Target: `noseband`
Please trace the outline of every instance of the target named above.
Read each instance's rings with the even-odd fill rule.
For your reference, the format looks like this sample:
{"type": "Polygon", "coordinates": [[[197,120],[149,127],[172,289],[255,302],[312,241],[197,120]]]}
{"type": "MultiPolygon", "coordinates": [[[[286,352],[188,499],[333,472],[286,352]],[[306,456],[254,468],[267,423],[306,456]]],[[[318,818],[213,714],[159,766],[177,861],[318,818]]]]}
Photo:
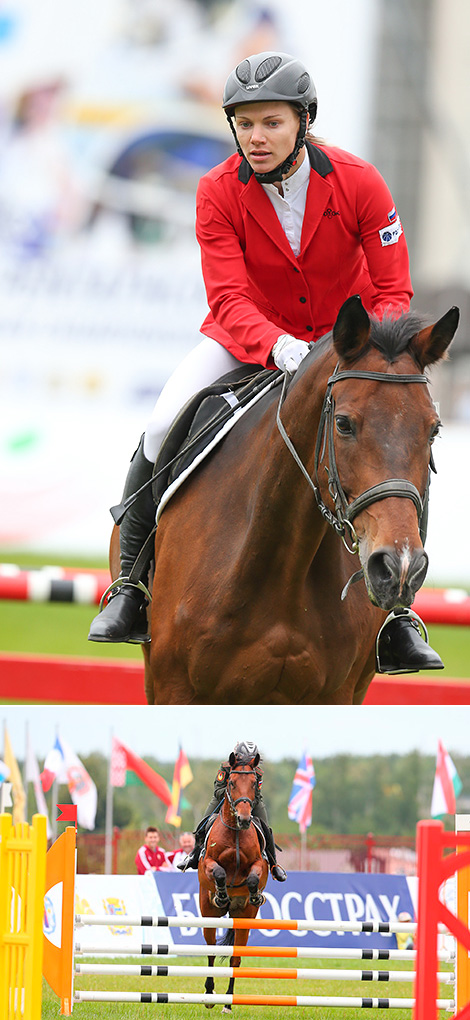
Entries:
{"type": "MultiPolygon", "coordinates": [[[[317,433],[314,464],[314,479],[311,478],[287,434],[280,418],[280,410],[286,394],[288,382],[287,373],[285,377],[277,414],[277,423],[281,436],[312,489],[319,509],[325,519],[342,538],[347,550],[357,554],[359,546],[357,535],[352,522],[357,515],[373,503],[389,497],[394,497],[411,499],[415,506],[420,520],[423,510],[423,501],[417,488],[408,480],[392,478],[379,483],[366,490],[349,504],[340,481],[336,460],[334,444],[334,412],[335,406],[332,390],[335,383],[348,379],[368,379],[381,382],[428,384],[427,377],[423,374],[393,374],[369,371],[349,370],[338,372],[338,364],[328,380],[317,433]],[[328,476],[328,488],[335,507],[334,513],[325,504],[321,495],[318,476],[319,466],[326,452],[328,453],[329,468],[325,468],[328,476]],[[352,541],[352,548],[346,542],[346,528],[348,528],[352,541]]],[[[431,454],[431,467],[434,467],[431,454]]]]}

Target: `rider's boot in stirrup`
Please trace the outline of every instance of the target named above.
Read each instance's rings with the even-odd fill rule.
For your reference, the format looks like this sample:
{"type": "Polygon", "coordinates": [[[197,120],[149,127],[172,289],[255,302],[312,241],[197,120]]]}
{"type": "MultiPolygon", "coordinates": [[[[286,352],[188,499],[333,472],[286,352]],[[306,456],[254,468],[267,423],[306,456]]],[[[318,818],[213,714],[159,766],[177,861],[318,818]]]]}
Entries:
{"type": "Polygon", "coordinates": [[[267,824],[263,824],[263,830],[266,840],[266,853],[267,855],[271,873],[274,879],[281,882],[285,881],[287,877],[285,870],[277,863],[276,848],[272,829],[267,824]]]}
{"type": "MultiPolygon", "coordinates": [[[[391,674],[409,672],[416,672],[422,669],[441,669],[445,667],[439,656],[421,636],[419,625],[420,621],[416,614],[409,610],[398,609],[392,612],[387,618],[378,636],[376,652],[378,672],[391,674]]],[[[423,624],[423,628],[427,639],[427,634],[423,624]]]]}
{"type": "MultiPolygon", "coordinates": [[[[149,485],[126,512],[120,525],[121,584],[111,591],[107,604],[92,622],[88,638],[91,641],[117,643],[121,642],[142,643],[151,641],[148,633],[146,608],[148,601],[144,592],[134,584],[126,584],[126,580],[141,549],[155,524],[155,507],[151,487],[149,485]]],[[[136,491],[151,478],[154,466],[143,454],[143,436],[138,448],[132,458],[123,494],[123,501],[136,491]]],[[[147,586],[151,554],[142,570],[140,580],[147,586]]]]}

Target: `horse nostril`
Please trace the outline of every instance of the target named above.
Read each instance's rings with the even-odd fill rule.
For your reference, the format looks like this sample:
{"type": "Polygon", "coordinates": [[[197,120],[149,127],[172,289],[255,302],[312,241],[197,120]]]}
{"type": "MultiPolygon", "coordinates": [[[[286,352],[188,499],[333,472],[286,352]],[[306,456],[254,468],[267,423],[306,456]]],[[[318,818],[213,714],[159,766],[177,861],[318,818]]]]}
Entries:
{"type": "Polygon", "coordinates": [[[367,570],[370,582],[375,586],[380,585],[388,585],[394,582],[399,578],[400,570],[400,562],[396,553],[392,550],[385,549],[371,554],[368,561],[367,570]]]}

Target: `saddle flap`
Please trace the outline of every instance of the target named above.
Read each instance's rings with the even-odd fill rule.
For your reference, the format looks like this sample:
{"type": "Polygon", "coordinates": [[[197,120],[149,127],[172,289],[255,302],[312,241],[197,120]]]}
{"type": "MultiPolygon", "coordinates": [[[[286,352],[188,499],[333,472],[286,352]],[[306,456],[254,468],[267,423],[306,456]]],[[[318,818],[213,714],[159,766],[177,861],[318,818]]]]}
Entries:
{"type": "Polygon", "coordinates": [[[153,496],[157,506],[166,489],[171,483],[211,441],[226,418],[231,416],[240,405],[241,399],[249,396],[253,389],[273,377],[273,371],[264,369],[258,365],[241,365],[240,367],[221,377],[214,383],[198,392],[188,400],[174,420],[162,443],[154,469],[153,496]]]}

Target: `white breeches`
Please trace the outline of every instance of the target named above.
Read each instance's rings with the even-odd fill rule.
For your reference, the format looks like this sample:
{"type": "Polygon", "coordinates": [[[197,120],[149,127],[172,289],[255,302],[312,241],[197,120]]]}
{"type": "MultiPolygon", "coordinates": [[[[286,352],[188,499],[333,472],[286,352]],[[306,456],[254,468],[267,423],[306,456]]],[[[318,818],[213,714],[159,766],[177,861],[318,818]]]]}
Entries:
{"type": "Polygon", "coordinates": [[[196,393],[230,371],[239,367],[242,363],[219,343],[211,338],[205,337],[183,360],[174,371],[161,391],[146,429],[143,448],[145,457],[151,462],[155,461],[164,437],[177,414],[187,401],[196,393]]]}

